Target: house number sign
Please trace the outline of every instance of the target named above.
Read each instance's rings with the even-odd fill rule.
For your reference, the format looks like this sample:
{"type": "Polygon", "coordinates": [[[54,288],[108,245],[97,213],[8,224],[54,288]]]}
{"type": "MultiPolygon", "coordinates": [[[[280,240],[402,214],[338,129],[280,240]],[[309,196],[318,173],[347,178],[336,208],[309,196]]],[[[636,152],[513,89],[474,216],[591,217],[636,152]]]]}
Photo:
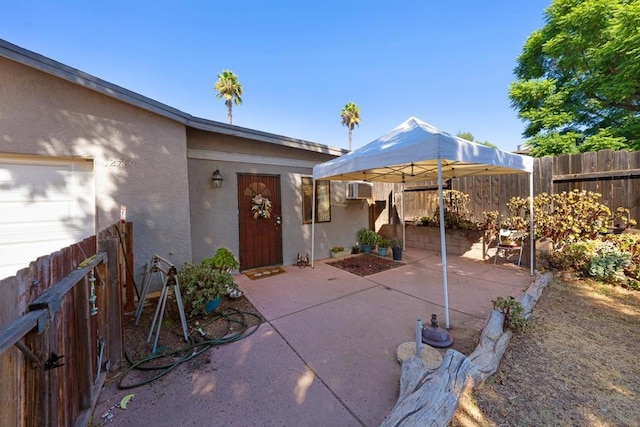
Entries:
{"type": "Polygon", "coordinates": [[[136,161],[131,159],[108,159],[106,160],[105,161],[105,167],[114,167],[119,168],[132,167],[136,166],[136,161]]]}

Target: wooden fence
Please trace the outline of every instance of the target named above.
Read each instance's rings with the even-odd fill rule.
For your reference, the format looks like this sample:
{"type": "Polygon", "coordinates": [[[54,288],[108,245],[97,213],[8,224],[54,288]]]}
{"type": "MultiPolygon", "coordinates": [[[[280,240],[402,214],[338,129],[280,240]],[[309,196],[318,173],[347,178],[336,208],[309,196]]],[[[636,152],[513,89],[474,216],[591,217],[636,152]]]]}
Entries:
{"type": "Polygon", "coordinates": [[[132,246],[132,224],[115,224],[95,236],[51,254],[37,259],[15,276],[0,281],[0,424],[15,426],[86,426],[108,370],[117,370],[123,362],[123,282],[128,276],[126,267],[132,256],[125,251],[132,246]]]}
{"type": "MultiPolygon", "coordinates": [[[[602,196],[600,201],[614,211],[619,207],[629,208],[631,217],[640,225],[640,151],[635,152],[602,150],[598,152],[538,158],[534,159],[534,194],[556,194],[575,189],[597,192],[602,196]]],[[[485,176],[474,176],[451,179],[450,188],[470,195],[469,209],[476,220],[482,220],[482,212],[497,211],[506,216],[512,215],[508,210],[506,204],[512,197],[517,196],[525,198],[529,196],[529,177],[525,174],[485,176]]],[[[411,220],[427,215],[432,217],[437,206],[437,183],[432,181],[408,184],[405,188],[405,220],[411,220]],[[414,188],[430,188],[425,191],[410,191],[414,188]]],[[[395,191],[401,191],[400,186],[396,186],[395,191]]]]}

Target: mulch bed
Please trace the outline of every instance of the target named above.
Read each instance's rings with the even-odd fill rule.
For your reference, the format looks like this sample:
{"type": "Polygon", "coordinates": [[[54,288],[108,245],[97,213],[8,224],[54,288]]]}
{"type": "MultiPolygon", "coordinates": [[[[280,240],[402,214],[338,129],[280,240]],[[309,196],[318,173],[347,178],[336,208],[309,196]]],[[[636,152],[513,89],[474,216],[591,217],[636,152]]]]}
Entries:
{"type": "Polygon", "coordinates": [[[404,263],[375,255],[369,254],[360,254],[360,255],[343,258],[337,261],[327,262],[327,264],[337,268],[339,268],[359,276],[367,276],[401,266],[404,263]]]}

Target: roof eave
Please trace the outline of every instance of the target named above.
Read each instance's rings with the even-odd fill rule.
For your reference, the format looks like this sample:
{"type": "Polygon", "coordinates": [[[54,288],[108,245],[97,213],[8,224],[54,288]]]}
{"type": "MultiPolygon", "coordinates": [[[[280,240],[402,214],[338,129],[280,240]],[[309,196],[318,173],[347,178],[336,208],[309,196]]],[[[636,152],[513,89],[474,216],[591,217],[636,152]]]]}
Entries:
{"type": "Polygon", "coordinates": [[[275,134],[268,133],[196,117],[184,112],[84,72],[8,42],[0,38],[0,56],[52,75],[65,80],[142,109],[146,110],[196,129],[214,132],[290,147],[337,156],[345,154],[348,150],[332,147],[326,145],[275,134]]]}

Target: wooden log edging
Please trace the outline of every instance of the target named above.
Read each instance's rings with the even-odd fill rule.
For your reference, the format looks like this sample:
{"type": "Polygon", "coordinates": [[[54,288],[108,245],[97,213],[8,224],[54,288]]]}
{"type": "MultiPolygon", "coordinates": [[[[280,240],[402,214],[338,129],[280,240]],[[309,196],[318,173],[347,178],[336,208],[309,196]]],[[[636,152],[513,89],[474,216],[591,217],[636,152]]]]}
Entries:
{"type": "MultiPolygon", "coordinates": [[[[381,425],[381,427],[436,426],[445,426],[450,423],[458,406],[460,396],[466,391],[480,384],[497,371],[499,364],[512,336],[512,331],[503,331],[504,313],[493,309],[488,317],[482,332],[478,346],[469,357],[455,350],[448,350],[439,368],[435,369],[425,368],[421,359],[412,356],[403,363],[400,384],[400,391],[397,403],[381,425]]],[[[523,305],[523,316],[527,319],[531,316],[534,306],[552,277],[551,273],[540,274],[536,271],[536,279],[522,295],[516,299],[523,305]]]]}

